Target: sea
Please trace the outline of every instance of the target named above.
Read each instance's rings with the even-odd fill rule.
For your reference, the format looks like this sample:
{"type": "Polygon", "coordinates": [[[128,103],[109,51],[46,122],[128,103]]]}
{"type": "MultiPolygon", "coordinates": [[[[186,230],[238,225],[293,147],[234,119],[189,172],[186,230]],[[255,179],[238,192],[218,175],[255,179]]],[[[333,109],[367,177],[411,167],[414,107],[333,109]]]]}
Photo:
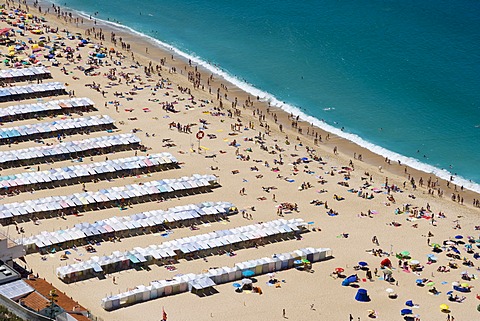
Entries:
{"type": "Polygon", "coordinates": [[[141,0],[60,0],[53,3],[76,11],[85,18],[128,31],[145,38],[155,45],[166,47],[223,77],[252,94],[325,129],[391,159],[446,179],[454,175],[454,183],[480,193],[480,2],[472,0],[441,0],[403,1],[313,0],[307,1],[279,0],[141,0]]]}

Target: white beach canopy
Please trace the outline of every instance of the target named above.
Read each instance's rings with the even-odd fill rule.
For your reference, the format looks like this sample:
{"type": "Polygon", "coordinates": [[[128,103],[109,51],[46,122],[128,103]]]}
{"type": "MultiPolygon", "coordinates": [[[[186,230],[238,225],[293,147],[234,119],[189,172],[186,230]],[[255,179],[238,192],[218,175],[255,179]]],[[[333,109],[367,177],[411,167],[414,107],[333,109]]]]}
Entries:
{"type": "Polygon", "coordinates": [[[34,160],[59,156],[64,156],[64,158],[70,158],[67,156],[89,151],[105,149],[113,147],[122,147],[139,144],[141,141],[138,137],[133,134],[122,134],[118,135],[104,136],[75,141],[64,142],[56,145],[35,147],[23,149],[4,151],[0,152],[0,168],[3,164],[12,163],[17,164],[21,161],[25,161],[27,162],[34,160]]]}
{"type": "Polygon", "coordinates": [[[93,107],[94,104],[93,101],[88,98],[71,98],[69,99],[54,100],[40,103],[25,104],[8,106],[0,109],[0,118],[10,117],[8,118],[18,119],[25,118],[29,115],[34,115],[36,114],[54,111],[60,111],[64,110],[69,111],[75,109],[83,109],[89,107],[93,107]]]}
{"type": "MultiPolygon", "coordinates": [[[[124,252],[120,256],[112,254],[108,257],[112,260],[109,264],[113,264],[109,270],[115,270],[116,264],[123,257],[127,257],[132,264],[142,263],[160,258],[164,259],[175,258],[177,255],[182,257],[191,254],[199,254],[200,251],[206,250],[211,252],[229,246],[249,241],[257,240],[259,235],[266,235],[265,231],[271,229],[275,230],[271,237],[277,238],[288,233],[280,227],[288,226],[290,230],[298,230],[299,226],[304,222],[300,219],[293,219],[289,220],[280,219],[272,221],[239,227],[227,230],[216,231],[206,234],[182,238],[169,241],[156,245],[151,245],[145,248],[136,247],[135,249],[124,252]],[[240,237],[240,235],[246,235],[246,240],[240,237]]],[[[74,274],[67,272],[71,270],[85,274],[92,264],[92,260],[88,260],[84,262],[68,265],[57,268],[57,276],[63,280],[69,280],[74,274]],[[86,263],[84,270],[80,265],[86,263]]],[[[245,269],[255,268],[259,263],[248,261],[245,265],[245,269]]],[[[268,262],[262,260],[261,265],[268,266],[268,262]]],[[[31,244],[34,240],[32,239],[27,241],[31,244]]]]}

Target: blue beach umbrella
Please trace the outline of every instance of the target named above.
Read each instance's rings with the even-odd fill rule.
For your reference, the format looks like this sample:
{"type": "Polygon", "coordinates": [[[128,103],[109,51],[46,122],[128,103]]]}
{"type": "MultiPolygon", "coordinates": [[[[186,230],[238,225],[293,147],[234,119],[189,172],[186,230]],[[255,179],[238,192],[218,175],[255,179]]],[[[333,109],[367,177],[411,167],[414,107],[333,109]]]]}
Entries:
{"type": "Polygon", "coordinates": [[[359,261],[361,262],[358,262],[358,265],[362,267],[368,266],[368,263],[363,261],[359,261]]]}
{"type": "Polygon", "coordinates": [[[233,283],[233,287],[238,288],[242,287],[241,286],[241,284],[237,283],[233,283]]]}
{"type": "Polygon", "coordinates": [[[463,239],[463,236],[461,235],[457,235],[456,234],[455,239],[463,239]]]}
{"type": "Polygon", "coordinates": [[[413,311],[410,309],[403,309],[400,311],[401,315],[404,315],[413,314],[413,311]]]}
{"type": "Polygon", "coordinates": [[[428,255],[428,258],[432,261],[437,261],[438,259],[435,255],[431,254],[433,255],[428,255]]]}
{"type": "Polygon", "coordinates": [[[254,275],[255,273],[254,271],[250,270],[245,270],[247,271],[243,271],[242,274],[244,277],[250,277],[254,275]]]}

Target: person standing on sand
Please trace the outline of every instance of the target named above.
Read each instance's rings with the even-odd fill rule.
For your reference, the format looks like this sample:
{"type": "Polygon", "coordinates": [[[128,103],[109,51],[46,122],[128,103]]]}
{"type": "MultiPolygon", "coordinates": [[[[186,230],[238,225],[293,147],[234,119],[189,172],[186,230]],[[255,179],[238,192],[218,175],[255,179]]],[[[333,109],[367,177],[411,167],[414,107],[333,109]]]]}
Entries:
{"type": "Polygon", "coordinates": [[[286,318],[286,312],[284,308],[283,311],[283,318],[286,318]]]}

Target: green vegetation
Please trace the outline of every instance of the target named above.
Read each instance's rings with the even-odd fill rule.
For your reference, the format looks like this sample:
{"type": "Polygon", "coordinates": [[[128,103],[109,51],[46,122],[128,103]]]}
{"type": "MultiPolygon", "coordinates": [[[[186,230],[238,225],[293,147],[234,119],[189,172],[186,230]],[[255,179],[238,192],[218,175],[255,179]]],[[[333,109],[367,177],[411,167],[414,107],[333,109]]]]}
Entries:
{"type": "Polygon", "coordinates": [[[0,321],[24,321],[24,320],[20,318],[13,313],[9,311],[6,307],[0,305],[0,321]]]}

